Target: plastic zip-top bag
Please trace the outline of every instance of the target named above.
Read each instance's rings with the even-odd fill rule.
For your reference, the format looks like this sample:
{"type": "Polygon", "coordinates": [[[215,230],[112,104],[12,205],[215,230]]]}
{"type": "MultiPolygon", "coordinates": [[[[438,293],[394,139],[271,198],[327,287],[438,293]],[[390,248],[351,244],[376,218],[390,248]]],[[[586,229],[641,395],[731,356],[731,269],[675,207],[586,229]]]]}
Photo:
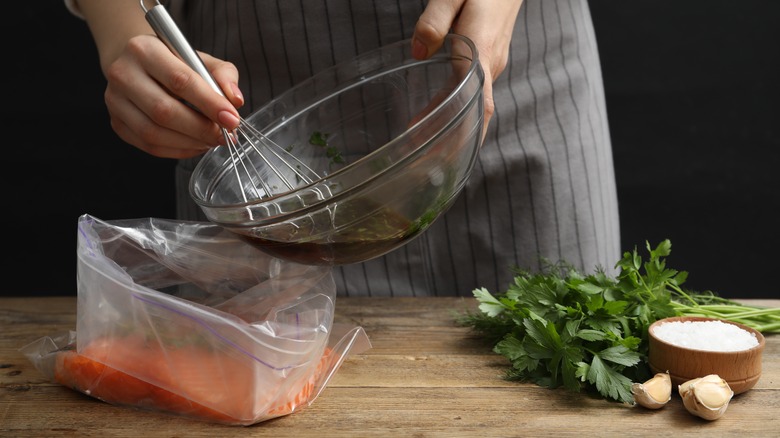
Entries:
{"type": "Polygon", "coordinates": [[[334,324],[335,286],[329,267],[300,265],[273,258],[215,224],[196,222],[177,222],[154,218],[106,221],[85,214],[78,220],[78,301],[76,330],[44,337],[21,349],[37,368],[54,381],[111,404],[175,414],[223,424],[248,425],[291,413],[313,402],[348,355],[371,348],[363,328],[334,324]]]}

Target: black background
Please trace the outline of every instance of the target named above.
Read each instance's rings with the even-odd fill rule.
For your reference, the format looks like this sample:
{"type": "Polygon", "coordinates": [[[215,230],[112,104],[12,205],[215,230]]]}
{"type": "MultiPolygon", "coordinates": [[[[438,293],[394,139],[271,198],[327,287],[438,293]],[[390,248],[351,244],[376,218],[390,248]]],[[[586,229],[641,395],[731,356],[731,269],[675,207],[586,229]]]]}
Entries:
{"type": "MultiPolygon", "coordinates": [[[[765,0],[715,1],[710,0],[590,1],[601,55],[617,175],[624,251],[669,238],[674,246],[667,265],[689,272],[688,289],[714,291],[723,296],[780,298],[780,288],[772,280],[780,262],[777,212],[780,207],[780,85],[780,2],[765,0]]],[[[99,69],[94,45],[85,24],[70,15],[60,1],[16,3],[8,12],[3,41],[6,49],[3,118],[5,141],[3,203],[5,254],[3,295],[71,295],[76,293],[76,222],[85,212],[104,220],[174,216],[173,161],[151,157],[120,141],[110,128],[102,96],[105,84],[99,69]]]]}

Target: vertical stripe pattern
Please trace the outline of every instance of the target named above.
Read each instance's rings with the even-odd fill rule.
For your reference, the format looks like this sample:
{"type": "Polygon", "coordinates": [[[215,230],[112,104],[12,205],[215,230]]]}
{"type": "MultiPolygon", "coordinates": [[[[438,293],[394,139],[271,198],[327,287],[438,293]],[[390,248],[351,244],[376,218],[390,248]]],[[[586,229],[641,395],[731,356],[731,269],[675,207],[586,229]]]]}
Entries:
{"type": "MultiPolygon", "coordinates": [[[[611,147],[597,47],[587,2],[576,0],[525,0],[517,19],[507,68],[493,85],[496,112],[487,131],[484,144],[467,185],[451,209],[419,237],[396,251],[368,262],[333,268],[338,292],[342,296],[387,296],[470,295],[476,287],[503,292],[511,282],[514,268],[538,271],[546,261],[564,260],[587,273],[599,268],[611,272],[620,255],[618,207],[611,147]]],[[[245,116],[275,96],[325,68],[373,48],[412,36],[414,26],[426,3],[422,0],[374,1],[364,0],[274,0],[244,1],[171,0],[165,4],[196,48],[233,62],[240,71],[240,86],[248,102],[241,110],[245,116]]],[[[187,189],[195,160],[183,160],[177,170],[180,219],[206,220],[190,198],[187,189]]]]}

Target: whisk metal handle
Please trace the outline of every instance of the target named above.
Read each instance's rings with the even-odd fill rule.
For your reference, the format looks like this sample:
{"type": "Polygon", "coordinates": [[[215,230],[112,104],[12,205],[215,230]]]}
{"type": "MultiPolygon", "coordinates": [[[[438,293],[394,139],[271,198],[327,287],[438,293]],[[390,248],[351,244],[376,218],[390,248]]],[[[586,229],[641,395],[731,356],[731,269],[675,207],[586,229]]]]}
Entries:
{"type": "Polygon", "coordinates": [[[178,56],[194,70],[207,81],[208,84],[219,94],[224,97],[226,96],[208,70],[200,57],[190,44],[166,9],[156,0],[156,5],[149,9],[147,8],[144,0],[140,0],[141,8],[144,10],[146,19],[160,39],[167,45],[172,52],[178,56]]]}

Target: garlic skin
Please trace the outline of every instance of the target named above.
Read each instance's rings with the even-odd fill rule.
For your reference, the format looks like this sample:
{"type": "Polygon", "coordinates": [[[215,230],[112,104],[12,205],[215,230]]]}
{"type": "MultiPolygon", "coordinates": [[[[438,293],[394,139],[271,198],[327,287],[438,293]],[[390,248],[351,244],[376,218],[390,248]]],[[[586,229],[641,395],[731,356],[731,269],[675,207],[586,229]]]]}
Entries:
{"type": "Polygon", "coordinates": [[[664,406],[671,400],[672,384],[670,376],[668,373],[657,373],[655,376],[643,383],[634,383],[631,387],[631,391],[634,396],[635,401],[642,406],[649,409],[658,409],[664,406]]]}
{"type": "Polygon", "coordinates": [[[712,374],[699,378],[690,380],[678,386],[678,391],[687,410],[694,415],[698,416],[707,420],[715,420],[721,417],[725,412],[734,393],[726,381],[716,374],[712,374]]]}

